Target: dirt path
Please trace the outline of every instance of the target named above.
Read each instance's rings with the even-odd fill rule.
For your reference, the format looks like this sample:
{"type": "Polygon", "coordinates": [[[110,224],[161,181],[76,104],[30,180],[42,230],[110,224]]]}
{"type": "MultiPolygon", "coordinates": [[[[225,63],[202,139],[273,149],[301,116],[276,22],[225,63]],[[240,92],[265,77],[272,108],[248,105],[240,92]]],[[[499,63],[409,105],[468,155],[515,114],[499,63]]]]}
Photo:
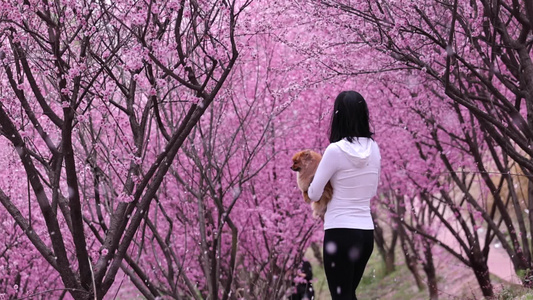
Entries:
{"type": "MultiPolygon", "coordinates": [[[[507,253],[500,244],[497,240],[491,244],[489,253],[488,262],[488,266],[490,273],[510,283],[519,284],[521,283],[519,278],[516,274],[512,263],[507,253]]],[[[442,242],[449,246],[456,251],[461,252],[459,244],[449,231],[445,230],[440,230],[437,236],[442,242]]],[[[481,237],[483,232],[480,228],[480,235],[481,237]]],[[[479,241],[482,243],[484,241],[479,241]]]]}

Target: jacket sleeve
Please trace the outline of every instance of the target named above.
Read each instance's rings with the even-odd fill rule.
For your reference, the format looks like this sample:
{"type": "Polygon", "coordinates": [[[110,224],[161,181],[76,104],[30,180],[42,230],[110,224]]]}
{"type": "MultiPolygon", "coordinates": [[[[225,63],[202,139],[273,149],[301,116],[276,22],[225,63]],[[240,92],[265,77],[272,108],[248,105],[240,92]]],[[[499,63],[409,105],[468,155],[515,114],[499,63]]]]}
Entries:
{"type": "Polygon", "coordinates": [[[309,198],[313,201],[318,201],[322,195],[322,194],[327,183],[333,175],[337,170],[336,162],[336,158],[338,154],[338,148],[331,143],[326,149],[317,169],[317,170],[308,190],[308,194],[309,198]]]}

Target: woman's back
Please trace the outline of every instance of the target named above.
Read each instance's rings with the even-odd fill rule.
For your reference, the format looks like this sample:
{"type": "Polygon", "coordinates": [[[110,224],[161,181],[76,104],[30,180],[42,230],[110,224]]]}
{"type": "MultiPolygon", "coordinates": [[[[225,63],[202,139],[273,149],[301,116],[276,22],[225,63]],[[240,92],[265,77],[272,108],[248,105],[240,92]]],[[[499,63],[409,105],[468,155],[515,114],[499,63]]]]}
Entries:
{"type": "Polygon", "coordinates": [[[350,143],[346,139],[330,144],[327,148],[308,192],[311,199],[319,198],[328,179],[331,183],[333,188],[333,198],[328,205],[324,221],[324,229],[339,228],[374,229],[370,211],[370,199],[375,196],[379,179],[380,163],[381,159],[377,143],[369,138],[359,138],[350,143]]]}

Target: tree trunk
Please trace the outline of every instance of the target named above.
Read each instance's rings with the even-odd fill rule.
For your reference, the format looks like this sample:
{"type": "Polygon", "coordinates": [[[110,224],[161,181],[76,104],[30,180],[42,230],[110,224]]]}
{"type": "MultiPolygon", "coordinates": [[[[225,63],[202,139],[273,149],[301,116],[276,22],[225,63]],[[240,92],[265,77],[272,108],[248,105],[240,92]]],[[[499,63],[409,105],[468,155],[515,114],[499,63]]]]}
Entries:
{"type": "Polygon", "coordinates": [[[387,250],[384,254],[385,270],[385,276],[390,274],[394,272],[395,270],[395,257],[394,252],[388,251],[387,250]]]}
{"type": "Polygon", "coordinates": [[[311,248],[315,257],[319,263],[319,264],[323,269],[324,265],[323,258],[321,252],[321,248],[318,244],[313,242],[312,244],[311,242],[311,248]]]}
{"type": "Polygon", "coordinates": [[[383,260],[385,264],[385,276],[395,271],[395,248],[398,235],[398,231],[394,230],[392,232],[392,236],[391,241],[389,246],[387,246],[383,230],[380,224],[376,220],[378,219],[375,217],[373,217],[376,225],[374,231],[374,237],[375,243],[378,249],[378,251],[383,260]]]}
{"type": "Polygon", "coordinates": [[[437,280],[435,267],[433,261],[432,251],[431,246],[433,245],[427,240],[423,242],[424,250],[425,261],[423,264],[423,268],[427,278],[427,283],[429,295],[429,300],[437,300],[439,291],[438,290],[438,284],[437,280]]]}
{"type": "MultiPolygon", "coordinates": [[[[522,69],[520,74],[521,84],[526,93],[525,100],[527,111],[527,119],[530,130],[533,128],[533,63],[531,59],[529,47],[524,46],[519,48],[518,52],[522,69]]],[[[528,183],[528,209],[533,209],[533,181],[530,179],[528,183]]],[[[531,288],[533,287],[533,283],[531,279],[531,272],[527,272],[526,276],[522,280],[522,284],[527,287],[531,288]]],[[[532,18],[533,6],[529,1],[524,1],[526,4],[526,9],[529,17],[532,18]]],[[[533,226],[533,213],[529,213],[530,231],[533,226]]],[[[531,261],[529,261],[529,270],[531,270],[531,261]]],[[[530,139],[529,143],[529,147],[531,147],[532,143],[530,139]]],[[[530,248],[533,249],[533,243],[530,248]]]]}
{"type": "Polygon", "coordinates": [[[490,273],[487,266],[486,262],[482,262],[472,259],[472,270],[473,270],[482,292],[484,297],[494,297],[494,292],[490,277],[490,273]]]}
{"type": "MultiPolygon", "coordinates": [[[[523,286],[529,288],[533,288],[533,272],[531,272],[531,261],[525,262],[530,267],[523,268],[519,265],[515,264],[515,269],[518,273],[518,271],[524,271],[523,276],[520,276],[521,281],[523,286]]],[[[533,182],[530,178],[528,181],[528,204],[527,206],[530,210],[533,206],[533,182]]],[[[529,212],[528,218],[529,216],[529,225],[532,226],[533,224],[533,214],[529,212]]],[[[532,245],[528,245],[528,248],[524,247],[524,249],[533,249],[533,241],[532,245]]],[[[531,253],[528,253],[525,257],[531,258],[531,253]]]]}
{"type": "Polygon", "coordinates": [[[401,224],[398,224],[398,228],[400,232],[400,237],[402,248],[404,255],[406,264],[410,272],[411,272],[415,279],[417,286],[420,291],[424,289],[424,284],[417,267],[417,256],[415,252],[414,248],[410,241],[408,240],[409,238],[406,233],[401,224]]]}

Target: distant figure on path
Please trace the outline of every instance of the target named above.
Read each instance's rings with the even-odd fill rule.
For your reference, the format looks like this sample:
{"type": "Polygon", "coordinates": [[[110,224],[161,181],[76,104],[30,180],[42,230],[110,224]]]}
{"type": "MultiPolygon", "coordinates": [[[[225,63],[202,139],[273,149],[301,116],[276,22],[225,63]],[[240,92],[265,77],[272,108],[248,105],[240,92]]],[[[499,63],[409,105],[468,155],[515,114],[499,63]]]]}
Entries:
{"type": "Polygon", "coordinates": [[[326,149],[317,169],[315,176],[308,190],[308,196],[313,201],[319,200],[328,181],[330,181],[333,188],[333,196],[327,207],[324,219],[324,227],[325,231],[323,246],[325,271],[332,300],[356,300],[356,289],[362,277],[366,265],[373,250],[374,239],[373,234],[374,226],[370,211],[370,200],[376,195],[379,178],[381,158],[378,145],[372,138],[373,134],[370,130],[368,108],[365,100],[359,93],[352,91],[344,91],[339,94],[335,101],[332,115],[329,140],[330,144],[326,149]]]}
{"type": "Polygon", "coordinates": [[[308,260],[303,260],[301,267],[298,271],[297,277],[296,292],[288,299],[293,300],[314,300],[314,290],[311,282],[313,278],[312,267],[308,260]]]}

